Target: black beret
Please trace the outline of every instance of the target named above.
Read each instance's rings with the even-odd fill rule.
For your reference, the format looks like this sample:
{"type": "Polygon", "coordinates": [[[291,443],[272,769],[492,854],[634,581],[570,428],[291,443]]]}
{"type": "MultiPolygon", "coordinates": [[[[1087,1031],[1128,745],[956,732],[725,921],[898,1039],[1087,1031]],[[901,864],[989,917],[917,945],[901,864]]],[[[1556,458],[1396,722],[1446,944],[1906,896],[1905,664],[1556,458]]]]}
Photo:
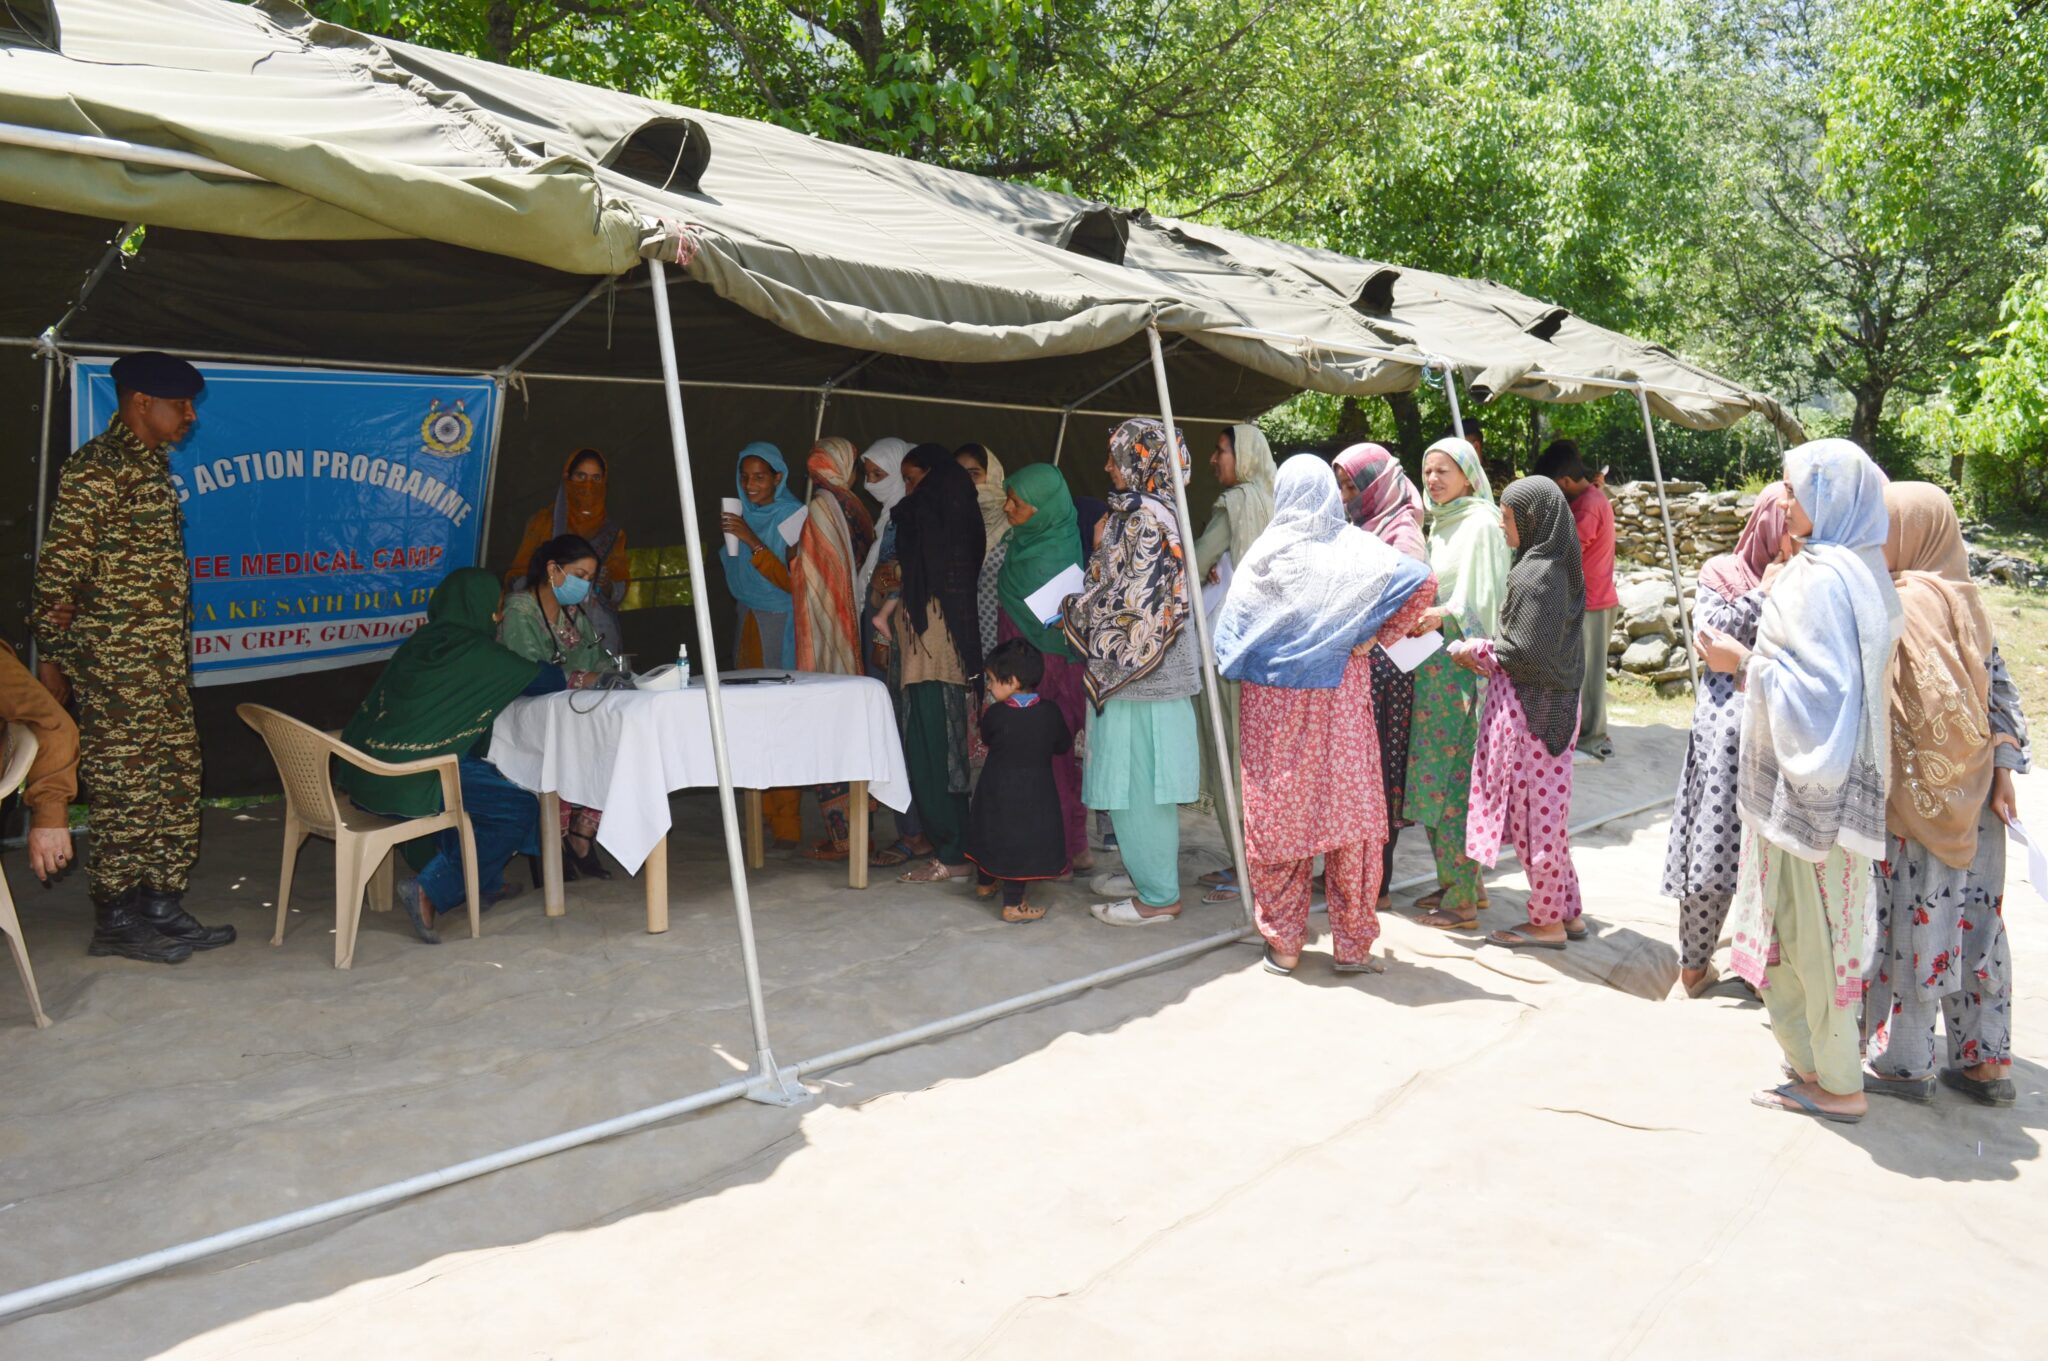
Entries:
{"type": "Polygon", "coordinates": [[[118,390],[132,391],[160,399],[189,399],[197,396],[204,387],[204,379],[198,369],[185,360],[157,351],[145,351],[125,356],[111,364],[110,372],[118,390]]]}

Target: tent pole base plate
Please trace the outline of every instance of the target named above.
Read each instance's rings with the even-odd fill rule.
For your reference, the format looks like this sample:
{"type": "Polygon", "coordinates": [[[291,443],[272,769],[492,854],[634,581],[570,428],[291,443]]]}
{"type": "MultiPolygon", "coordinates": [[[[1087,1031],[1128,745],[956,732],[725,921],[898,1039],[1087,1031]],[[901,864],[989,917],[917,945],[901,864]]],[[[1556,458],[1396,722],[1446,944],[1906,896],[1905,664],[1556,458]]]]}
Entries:
{"type": "Polygon", "coordinates": [[[771,1051],[765,1049],[759,1052],[755,1069],[743,1094],[745,1099],[762,1104],[788,1108],[808,1103],[813,1097],[796,1078],[794,1069],[784,1069],[777,1065],[771,1051]]]}

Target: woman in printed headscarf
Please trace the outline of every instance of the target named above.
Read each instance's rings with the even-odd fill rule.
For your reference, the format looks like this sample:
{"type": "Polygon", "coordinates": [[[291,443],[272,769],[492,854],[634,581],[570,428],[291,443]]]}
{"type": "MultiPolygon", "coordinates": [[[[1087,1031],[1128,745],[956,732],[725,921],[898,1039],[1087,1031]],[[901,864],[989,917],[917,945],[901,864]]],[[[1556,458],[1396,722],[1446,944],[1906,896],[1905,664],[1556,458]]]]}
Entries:
{"type": "Polygon", "coordinates": [[[897,560],[901,570],[901,596],[877,618],[877,628],[889,627],[898,656],[906,763],[922,831],[932,844],[931,859],[900,877],[905,882],[937,882],[974,873],[964,850],[969,808],[968,691],[982,668],[976,585],[984,553],[984,533],[971,479],[943,446],[924,444],[909,451],[902,462],[907,493],[894,510],[897,560]]]}
{"type": "MultiPolygon", "coordinates": [[[[1473,930],[1486,899],[1477,863],[1466,856],[1467,820],[1481,686],[1477,674],[1457,666],[1442,649],[1417,667],[1404,812],[1427,829],[1440,887],[1417,901],[1421,924],[1444,930],[1473,930]]],[[[1425,616],[1426,628],[1440,630],[1446,643],[1494,636],[1508,569],[1508,550],[1490,487],[1475,450],[1464,440],[1446,437],[1425,451],[1423,481],[1433,506],[1428,519],[1427,561],[1437,580],[1437,600],[1425,616]]]]}
{"type": "MultiPolygon", "coordinates": [[[[786,461],[775,445],[755,441],[741,450],[735,473],[742,511],[722,514],[722,530],[737,541],[737,552],[721,552],[719,563],[738,606],[734,655],[737,668],[790,669],[796,662],[794,607],[789,563],[796,530],[805,508],[789,488],[786,461]]],[[[795,789],[774,789],[763,794],[763,808],[778,848],[794,847],[801,839],[800,804],[795,789]]]]}
{"type": "MultiPolygon", "coordinates": [[[[1036,692],[1060,710],[1069,734],[1082,731],[1088,707],[1082,666],[1059,626],[1036,617],[1030,606],[1030,596],[1084,561],[1077,532],[1075,503],[1060,471],[1048,464],[1031,464],[1007,479],[1006,524],[1010,527],[997,583],[996,633],[999,642],[1021,636],[1043,654],[1044,674],[1036,692]]],[[[1080,761],[1070,751],[1053,756],[1052,764],[1068,861],[1074,870],[1085,871],[1094,867],[1087,836],[1080,761]]]]}
{"type": "Polygon", "coordinates": [[[1884,492],[1890,526],[1884,552],[1903,611],[1903,631],[1890,670],[1891,783],[1886,813],[1888,849],[1875,881],[1877,938],[1870,951],[1878,963],[1862,1022],[1868,1062],[1863,1088],[1924,1103],[1934,1096],[1938,1061],[1935,1034],[1937,1012],[1945,1022],[1947,1064],[1939,1066],[1940,1080],[1984,1105],[2011,1106],[2012,958],[2003,921],[2006,826],[2016,815],[2012,775],[2029,767],[2026,720],[1969,568],[1955,511],[1946,493],[1927,483],[1897,483],[1884,492]]]}
{"type": "Polygon", "coordinates": [[[1111,812],[1125,871],[1098,875],[1091,883],[1097,893],[1124,895],[1090,908],[1098,919],[1116,926],[1144,926],[1177,916],[1180,910],[1178,805],[1199,797],[1200,771],[1192,697],[1201,689],[1200,661],[1191,638],[1188,570],[1173,498],[1172,476],[1185,480],[1190,463],[1184,436],[1155,419],[1134,419],[1122,423],[1111,436],[1107,468],[1113,488],[1099,546],[1088,562],[1083,591],[1067,600],[1061,621],[1064,638],[1085,667],[1084,686],[1093,710],[1083,777],[1084,804],[1111,812]]]}
{"type": "MultiPolygon", "coordinates": [[[[797,670],[842,675],[864,675],[860,629],[861,610],[855,593],[856,573],[875,542],[873,518],[852,488],[858,456],[852,442],[840,437],[825,437],[813,446],[807,464],[811,487],[806,520],[790,562],[797,670]]],[[[849,854],[848,784],[819,785],[817,792],[829,835],[808,852],[812,859],[841,860],[849,854]]],[[[871,862],[878,865],[901,864],[902,854],[878,849],[871,853],[871,862]]]]}
{"type": "Polygon", "coordinates": [[[1426,565],[1347,525],[1335,477],[1319,456],[1304,454],[1287,460],[1276,480],[1276,514],[1246,555],[1215,622],[1215,648],[1223,674],[1242,684],[1242,767],[1246,849],[1258,927],[1267,944],[1265,968],[1285,975],[1298,965],[1308,921],[1314,858],[1323,855],[1336,969],[1340,972],[1380,972],[1369,953],[1379,931],[1375,906],[1382,878],[1381,852],[1388,830],[1372,700],[1370,655],[1378,642],[1394,642],[1418,626],[1435,593],[1426,565]]]}
{"type": "Polygon", "coordinates": [[[1865,1113],[1857,1018],[1870,957],[1864,926],[1873,864],[1886,854],[1885,809],[1891,762],[1885,684],[1900,624],[1900,604],[1881,553],[1888,533],[1884,476],[1856,444],[1836,438],[1799,445],[1785,455],[1788,530],[1803,545],[1777,575],[1765,602],[1754,650],[1715,630],[1701,629],[1698,643],[1709,667],[1738,675],[1746,696],[1737,798],[1745,829],[1733,918],[1732,964],[1763,996],[1779,1046],[1797,1079],[1753,1094],[1755,1105],[1851,1124],[1865,1113]]]}
{"type": "MultiPolygon", "coordinates": [[[[1226,552],[1234,565],[1242,562],[1273,516],[1276,466],[1269,442],[1256,424],[1233,424],[1220,432],[1209,462],[1222,489],[1208,523],[1195,542],[1195,567],[1199,580],[1212,583],[1219,577],[1219,562],[1226,552]]],[[[1210,723],[1198,722],[1204,789],[1213,801],[1226,856],[1232,843],[1230,824],[1232,815],[1223,797],[1219,760],[1210,723]]],[[[1226,679],[1219,686],[1232,769],[1237,766],[1239,734],[1239,685],[1226,679]]],[[[1201,876],[1209,889],[1204,902],[1232,901],[1238,897],[1234,864],[1201,876]]]]}
{"type": "MultiPolygon", "coordinates": [[[[1702,996],[1719,978],[1711,965],[1736,887],[1742,830],[1736,799],[1743,706],[1734,676],[1709,669],[1703,671],[1671,818],[1662,894],[1679,901],[1681,985],[1689,997],[1702,996]]],[[[1702,568],[1691,616],[1695,623],[1724,633],[1753,648],[1768,586],[1791,549],[1786,527],[1787,491],[1781,481],[1761,492],[1733,552],[1710,559],[1702,568]]]]}
{"type": "Polygon", "coordinates": [[[955,459],[974,482],[977,504],[983,520],[985,545],[983,565],[977,581],[977,601],[984,657],[996,644],[996,621],[1001,611],[996,580],[1006,553],[1009,522],[1005,514],[1005,466],[983,444],[967,443],[955,449],[955,459]]]}
{"type": "Polygon", "coordinates": [[[1454,643],[1451,650],[1455,663],[1489,677],[1472,769],[1472,805],[1467,828],[1466,854],[1490,869],[1506,836],[1513,839],[1530,886],[1526,926],[1490,933],[1489,942],[1511,948],[1562,949],[1582,911],[1578,878],[1571,859],[1568,829],[1573,763],[1584,659],[1580,633],[1585,602],[1580,543],[1568,500],[1552,479],[1535,475],[1513,483],[1502,498],[1501,529],[1514,554],[1495,636],[1454,643]]]}
{"type": "MultiPolygon", "coordinates": [[[[1349,446],[1333,460],[1337,484],[1350,522],[1399,552],[1426,562],[1423,497],[1392,454],[1376,442],[1349,446]]],[[[1402,671],[1379,646],[1370,650],[1373,707],[1389,829],[1382,854],[1379,909],[1386,908],[1398,835],[1407,822],[1404,812],[1415,689],[1414,673],[1402,671]]]]}
{"type": "Polygon", "coordinates": [[[624,648],[617,610],[630,585],[630,564],[625,533],[610,522],[607,513],[608,463],[600,450],[579,447],[569,456],[553,504],[537,511],[528,519],[505,584],[515,592],[532,586],[531,558],[534,551],[549,541],[570,533],[589,541],[597,553],[600,566],[587,609],[604,650],[616,654],[624,648]]]}

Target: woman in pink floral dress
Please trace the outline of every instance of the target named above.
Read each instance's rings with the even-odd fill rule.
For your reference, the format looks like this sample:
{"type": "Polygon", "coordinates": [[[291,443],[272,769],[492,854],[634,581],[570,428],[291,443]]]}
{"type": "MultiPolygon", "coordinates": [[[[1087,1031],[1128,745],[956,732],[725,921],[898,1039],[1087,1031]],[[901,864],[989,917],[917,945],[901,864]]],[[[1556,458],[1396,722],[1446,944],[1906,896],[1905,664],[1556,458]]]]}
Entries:
{"type": "Polygon", "coordinates": [[[1512,484],[1502,496],[1502,531],[1515,556],[1507,578],[1497,637],[1452,644],[1456,663],[1489,677],[1473,768],[1465,853],[1483,865],[1494,866],[1504,838],[1513,839],[1530,885],[1526,926],[1491,932],[1488,942],[1512,948],[1563,949],[1582,911],[1579,883],[1571,857],[1567,830],[1584,658],[1578,641],[1585,600],[1579,542],[1569,503],[1553,480],[1535,475],[1512,484]]]}
{"type": "Polygon", "coordinates": [[[1379,931],[1375,908],[1388,823],[1373,707],[1369,652],[1376,641],[1393,642],[1416,631],[1436,592],[1427,565],[1350,526],[1331,467],[1312,455],[1298,455],[1284,463],[1276,481],[1274,517],[1238,567],[1216,625],[1216,652],[1224,676],[1242,683],[1240,763],[1244,794],[1246,848],[1258,928],[1266,941],[1265,967],[1276,973],[1292,973],[1304,945],[1314,856],[1323,855],[1336,966],[1338,972],[1380,972],[1369,953],[1379,931]]]}

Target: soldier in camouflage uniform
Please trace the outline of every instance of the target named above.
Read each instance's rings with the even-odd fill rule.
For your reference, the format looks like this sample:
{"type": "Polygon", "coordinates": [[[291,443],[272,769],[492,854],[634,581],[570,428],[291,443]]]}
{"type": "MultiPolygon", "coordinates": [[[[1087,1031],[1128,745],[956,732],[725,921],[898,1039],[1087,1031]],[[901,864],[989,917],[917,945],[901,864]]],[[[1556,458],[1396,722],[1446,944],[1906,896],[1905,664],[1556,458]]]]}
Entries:
{"type": "Polygon", "coordinates": [[[170,475],[169,450],[190,430],[203,377],[183,360],[153,352],[126,357],[112,366],[119,404],[105,431],[76,450],[65,464],[38,568],[35,594],[44,683],[61,699],[75,683],[81,744],[79,771],[92,803],[89,881],[97,917],[89,952],[171,964],[236,938],[232,926],[204,927],[181,906],[200,834],[201,759],[189,686],[189,589],[178,500],[170,475]]]}

